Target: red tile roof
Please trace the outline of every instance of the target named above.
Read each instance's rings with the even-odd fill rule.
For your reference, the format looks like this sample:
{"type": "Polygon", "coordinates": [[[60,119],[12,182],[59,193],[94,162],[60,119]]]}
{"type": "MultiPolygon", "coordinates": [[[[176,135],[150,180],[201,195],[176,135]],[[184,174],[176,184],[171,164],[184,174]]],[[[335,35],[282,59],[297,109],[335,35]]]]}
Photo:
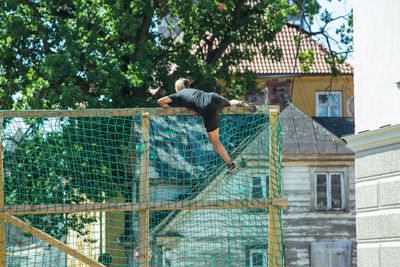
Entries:
{"type": "MultiPolygon", "coordinates": [[[[293,74],[294,60],[296,53],[296,45],[294,39],[298,37],[298,26],[285,25],[280,33],[278,33],[274,41],[270,44],[266,43],[267,47],[271,45],[282,49],[282,56],[280,61],[275,61],[268,57],[262,56],[262,44],[258,47],[252,46],[253,51],[256,51],[257,53],[252,61],[244,61],[238,65],[236,70],[241,72],[247,69],[254,72],[259,75],[268,75],[293,74]]],[[[330,66],[325,60],[328,54],[328,50],[320,44],[309,35],[305,33],[302,33],[302,40],[300,47],[300,51],[305,51],[309,48],[314,51],[314,59],[315,63],[311,66],[309,73],[305,73],[301,70],[299,61],[297,61],[297,66],[295,72],[297,74],[331,74],[330,66]]],[[[353,74],[353,68],[349,63],[344,63],[337,66],[337,67],[342,74],[353,74]]]]}

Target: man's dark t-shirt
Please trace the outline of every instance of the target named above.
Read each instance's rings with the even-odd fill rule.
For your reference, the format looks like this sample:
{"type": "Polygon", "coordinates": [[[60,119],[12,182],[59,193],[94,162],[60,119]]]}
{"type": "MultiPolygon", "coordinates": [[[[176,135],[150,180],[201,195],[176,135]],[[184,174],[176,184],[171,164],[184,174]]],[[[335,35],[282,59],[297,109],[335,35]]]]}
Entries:
{"type": "Polygon", "coordinates": [[[169,96],[169,97],[172,101],[173,106],[174,105],[183,106],[187,108],[195,111],[202,116],[204,116],[206,108],[212,101],[213,95],[216,93],[208,93],[200,90],[194,89],[184,89],[182,90],[169,96]]]}
{"type": "Polygon", "coordinates": [[[195,89],[184,89],[176,93],[168,96],[172,100],[171,104],[185,107],[189,109],[193,110],[203,117],[206,128],[208,132],[212,131],[219,127],[219,114],[222,108],[230,105],[228,100],[221,96],[217,94],[212,92],[210,93],[195,89]]]}

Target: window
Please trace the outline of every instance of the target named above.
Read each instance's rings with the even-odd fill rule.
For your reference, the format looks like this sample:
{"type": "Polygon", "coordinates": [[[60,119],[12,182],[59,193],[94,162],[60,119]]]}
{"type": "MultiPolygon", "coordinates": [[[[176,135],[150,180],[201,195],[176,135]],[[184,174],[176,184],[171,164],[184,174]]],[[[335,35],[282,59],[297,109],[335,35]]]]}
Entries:
{"type": "Polygon", "coordinates": [[[343,175],[340,173],[315,173],[315,210],[345,210],[344,186],[343,175]]]}
{"type": "Polygon", "coordinates": [[[268,182],[267,181],[269,178],[269,176],[264,177],[256,176],[251,180],[253,181],[252,190],[252,197],[253,199],[268,198],[267,185],[268,182]]]}
{"type": "Polygon", "coordinates": [[[316,95],[316,116],[319,117],[341,117],[342,115],[342,92],[317,92],[316,95]]]}
{"type": "MultiPolygon", "coordinates": [[[[261,199],[268,198],[268,190],[269,176],[267,175],[265,176],[256,176],[252,177],[252,182],[251,189],[250,194],[251,192],[251,198],[255,200],[257,199],[261,199]]],[[[260,213],[265,212],[268,210],[262,209],[250,209],[246,211],[252,213],[260,213]]]]}
{"type": "Polygon", "coordinates": [[[250,251],[250,262],[249,266],[252,267],[267,267],[268,265],[268,251],[264,249],[253,249],[251,250],[250,251]]]}
{"type": "Polygon", "coordinates": [[[171,265],[171,249],[165,249],[163,254],[163,266],[166,267],[170,267],[171,265]]]}

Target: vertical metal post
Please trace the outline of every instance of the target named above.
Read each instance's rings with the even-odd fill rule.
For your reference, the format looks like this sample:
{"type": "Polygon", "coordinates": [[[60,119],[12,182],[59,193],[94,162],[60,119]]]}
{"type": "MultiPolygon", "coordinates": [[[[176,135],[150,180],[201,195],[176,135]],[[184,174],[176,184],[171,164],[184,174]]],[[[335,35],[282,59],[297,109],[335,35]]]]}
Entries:
{"type": "Polygon", "coordinates": [[[148,208],[149,198],[149,123],[150,117],[149,113],[143,113],[142,116],[142,128],[141,126],[142,140],[141,142],[144,146],[144,150],[141,155],[141,174],[139,184],[139,199],[140,203],[139,220],[140,225],[139,242],[139,267],[149,267],[149,212],[148,208]]]}
{"type": "MultiPolygon", "coordinates": [[[[270,123],[269,130],[269,198],[273,199],[276,198],[280,198],[279,161],[278,129],[277,124],[278,110],[270,110],[269,123],[270,123]]],[[[268,266],[283,266],[282,244],[281,221],[280,215],[281,207],[274,205],[274,201],[269,208],[269,228],[268,251],[268,266]]]]}
{"type": "MultiPolygon", "coordinates": [[[[3,122],[3,118],[0,118],[0,206],[4,206],[4,184],[3,155],[2,136],[3,122]]],[[[5,250],[6,246],[5,241],[5,225],[4,214],[4,210],[0,211],[0,266],[5,266],[5,250]]]]}

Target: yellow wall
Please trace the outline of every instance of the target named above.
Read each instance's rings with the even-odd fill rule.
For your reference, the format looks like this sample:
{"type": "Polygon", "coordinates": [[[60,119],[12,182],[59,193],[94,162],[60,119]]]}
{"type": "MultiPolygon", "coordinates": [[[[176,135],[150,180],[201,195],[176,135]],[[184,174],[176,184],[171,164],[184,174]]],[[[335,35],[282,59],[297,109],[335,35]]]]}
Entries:
{"type": "MultiPolygon", "coordinates": [[[[345,76],[332,78],[331,76],[301,76],[295,78],[294,84],[293,93],[292,103],[305,113],[310,116],[315,116],[316,112],[316,103],[315,105],[317,91],[342,91],[342,115],[345,117],[352,117],[347,111],[347,101],[349,97],[354,96],[354,91],[353,76],[345,76]]],[[[288,79],[292,80],[292,77],[288,76],[283,78],[266,78],[257,80],[261,88],[263,88],[263,83],[268,80],[280,80],[284,81],[288,79]]]]}
{"type": "MultiPolygon", "coordinates": [[[[87,235],[81,236],[77,232],[73,230],[68,230],[67,243],[71,248],[76,250],[97,262],[99,255],[103,253],[100,249],[99,241],[102,237],[104,241],[104,229],[100,229],[101,226],[100,221],[100,212],[89,212],[84,215],[91,217],[96,217],[97,221],[90,224],[85,224],[85,230],[88,231],[87,235]],[[86,239],[97,240],[97,243],[90,243],[86,241],[86,239]],[[103,237],[99,235],[103,232],[103,237]]],[[[69,255],[68,256],[68,261],[67,266],[76,266],[83,267],[88,266],[75,258],[69,255]]],[[[102,221],[102,225],[104,225],[104,217],[102,217],[102,221]]]]}

